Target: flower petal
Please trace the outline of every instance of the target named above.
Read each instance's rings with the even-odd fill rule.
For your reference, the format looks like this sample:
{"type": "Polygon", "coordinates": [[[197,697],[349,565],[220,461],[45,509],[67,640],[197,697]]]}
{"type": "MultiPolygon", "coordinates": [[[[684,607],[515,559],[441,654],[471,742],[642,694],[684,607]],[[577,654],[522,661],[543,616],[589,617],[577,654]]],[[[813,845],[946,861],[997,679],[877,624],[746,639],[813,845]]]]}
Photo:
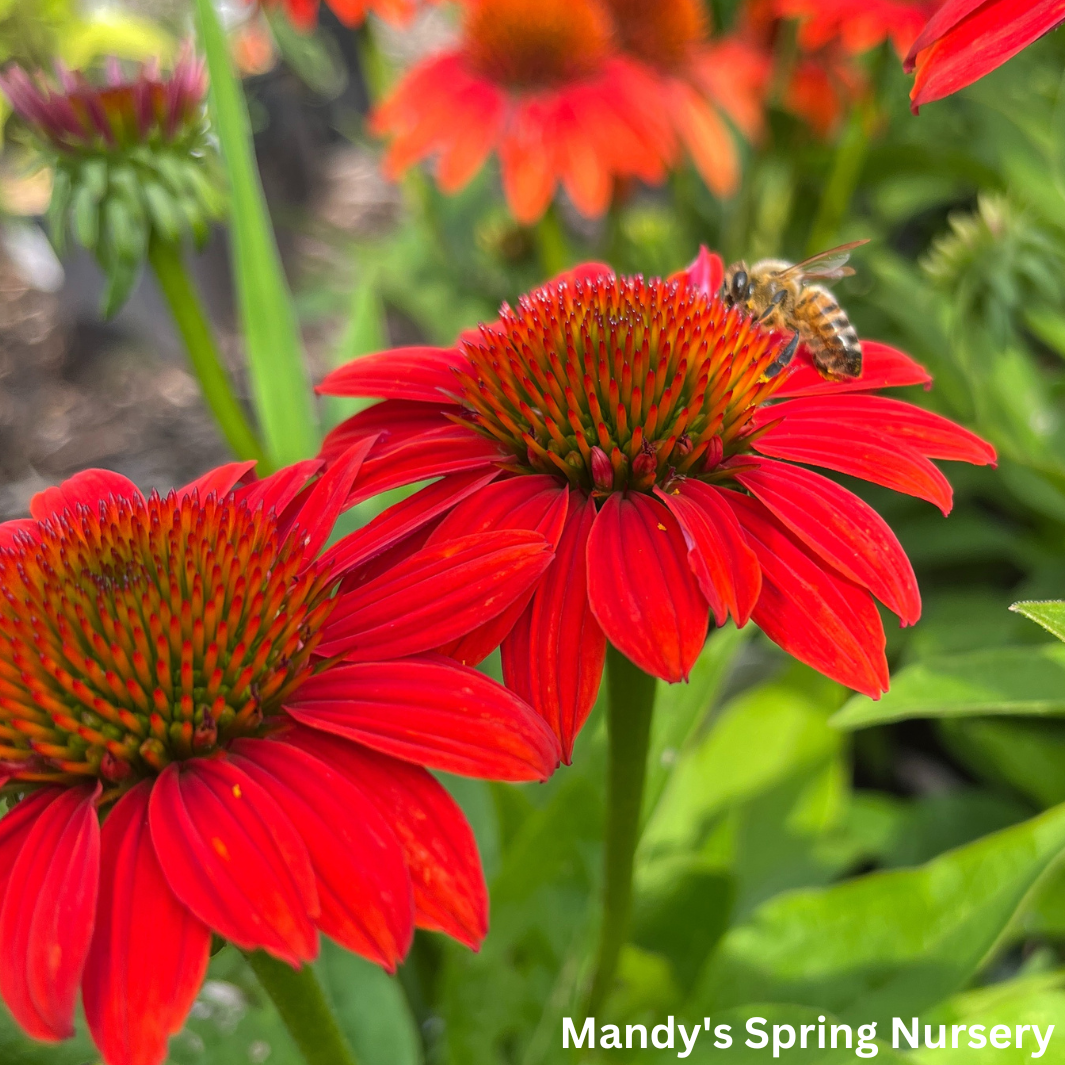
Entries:
{"type": "Polygon", "coordinates": [[[730,613],[739,628],[746,624],[754,608],[761,590],[761,572],[756,556],[748,544],[732,511],[712,486],[688,478],[681,482],[675,490],[666,492],[656,489],[656,495],[670,508],[680,525],[689,548],[688,561],[719,625],[723,625],[730,613]]]}
{"type": "Polygon", "coordinates": [[[282,741],[245,739],[233,743],[232,761],[280,802],[305,842],[316,874],[321,913],[317,921],[320,930],[347,948],[393,972],[410,947],[414,927],[411,883],[399,843],[385,819],[340,773],[307,752],[282,741]]]}
{"type": "Polygon", "coordinates": [[[860,377],[837,380],[826,380],[814,366],[805,347],[801,346],[789,369],[787,377],[774,394],[779,398],[869,391],[881,388],[919,385],[931,386],[932,377],[920,364],[904,353],[887,345],[872,340],[862,340],[863,366],[860,377]]]}
{"type": "Polygon", "coordinates": [[[393,505],[364,526],[340,540],[323,555],[321,560],[323,567],[328,566],[333,574],[339,575],[356,568],[402,541],[434,519],[448,512],[458,503],[477,492],[499,475],[498,469],[490,468],[446,476],[393,505]]]}
{"type": "Polygon", "coordinates": [[[856,583],[868,589],[907,625],[916,623],[921,613],[920,595],[912,566],[896,536],[876,511],[861,499],[827,478],[798,466],[770,460],[759,460],[737,473],[737,479],[809,548],[856,583]]]}
{"type": "Polygon", "coordinates": [[[606,639],[590,608],[587,589],[587,540],[597,513],[594,500],[572,491],[565,528],[557,546],[555,560],[538,585],[532,600],[501,646],[504,677],[508,686],[533,706],[553,730],[561,744],[563,761],[570,765],[573,744],[595,702],[599,689],[605,659],[606,639]]]}
{"type": "Polygon", "coordinates": [[[417,927],[444,932],[476,950],[488,930],[488,894],[474,835],[461,809],[427,770],[299,725],[285,734],[285,742],[305,749],[346,776],[383,815],[403,848],[413,886],[417,927]]]}
{"type": "Polygon", "coordinates": [[[62,792],[61,788],[48,787],[31,793],[21,800],[0,819],[0,908],[3,903],[12,870],[24,843],[33,830],[37,818],[62,792]]]}
{"type": "Polygon", "coordinates": [[[449,407],[440,404],[401,400],[383,400],[341,422],[326,437],[318,455],[330,463],[351,446],[366,437],[378,436],[379,451],[393,448],[403,440],[430,430],[445,428],[454,424],[448,415],[449,407]]]}
{"type": "Polygon", "coordinates": [[[393,488],[450,473],[494,465],[507,459],[497,444],[481,436],[465,425],[451,424],[402,440],[394,447],[373,455],[365,461],[348,502],[348,507],[393,488]]]}
{"type": "Polygon", "coordinates": [[[705,642],[709,620],[708,604],[688,563],[688,548],[677,520],[663,504],[637,492],[624,497],[617,493],[608,497],[594,523],[588,539],[588,593],[592,611],[609,640],[638,666],[654,676],[674,683],[686,679],[705,642]]]}
{"type": "Polygon", "coordinates": [[[121,798],[104,821],[101,838],[101,883],[93,939],[82,982],[86,1018],[94,1040],[108,1065],[161,1065],[167,1057],[169,1037],[180,1031],[206,974],[211,942],[211,931],[174,896],[161,870],[150,835],[148,813],[151,784],[145,780],[121,798]]]}
{"type": "Polygon", "coordinates": [[[340,514],[345,507],[348,496],[365,458],[374,445],[376,438],[370,437],[354,445],[333,464],[329,466],[312,486],[295,519],[303,539],[303,555],[305,564],[314,560],[330,536],[340,514]]]}
{"type": "Polygon", "coordinates": [[[846,433],[838,432],[834,424],[823,417],[793,420],[789,417],[756,439],[754,449],[763,455],[819,466],[858,477],[902,493],[922,498],[938,506],[947,515],[952,507],[952,489],[946,478],[929,460],[912,448],[875,429],[850,424],[846,433]]]}
{"type": "Polygon", "coordinates": [[[322,470],[324,464],[319,458],[302,461],[283,468],[265,478],[239,488],[237,492],[238,499],[254,511],[261,503],[267,513],[272,512],[279,516],[283,514],[314,476],[322,470]]]}
{"type": "Polygon", "coordinates": [[[724,263],[720,256],[709,251],[705,245],[701,245],[696,259],[684,270],[670,276],[668,280],[679,282],[694,288],[704,296],[713,297],[717,295],[724,278],[724,263]]]}
{"type": "Polygon", "coordinates": [[[89,469],[80,472],[56,486],[50,487],[32,497],[29,506],[31,516],[36,520],[41,521],[81,504],[89,507],[95,511],[99,503],[110,497],[143,501],[143,495],[133,482],[118,473],[103,469],[89,469]]]}
{"type": "MultiPolygon", "coordinates": [[[[545,475],[528,475],[498,481],[458,505],[437,527],[428,539],[429,544],[482,531],[509,529],[525,529],[541,533],[553,548],[557,545],[565,522],[570,492],[553,478],[545,475]]],[[[464,636],[438,648],[441,652],[464,664],[477,665],[500,645],[526,607],[533,594],[533,588],[495,618],[464,636]]]]}
{"type": "Polygon", "coordinates": [[[223,498],[245,477],[256,467],[256,460],[241,462],[233,462],[213,469],[177,491],[179,500],[198,492],[198,497],[202,500],[212,493],[219,499],[223,498]]]}
{"type": "Polygon", "coordinates": [[[15,547],[17,541],[26,537],[35,538],[38,528],[38,522],[32,519],[13,519],[0,524],[0,549],[7,547],[15,547]]]}
{"type": "Polygon", "coordinates": [[[995,464],[996,450],[980,437],[942,416],[899,400],[881,396],[847,395],[842,396],[796,399],[765,408],[754,418],[757,426],[784,415],[790,427],[808,423],[815,428],[826,425],[855,427],[859,430],[869,427],[910,447],[928,458],[968,462],[977,465],[995,464]]]}
{"type": "Polygon", "coordinates": [[[270,793],[227,759],[198,759],[169,765],[158,778],[152,790],[149,811],[152,841],[166,880],[177,897],[207,925],[242,949],[263,949],[294,966],[317,956],[317,934],[312,920],[320,913],[314,874],[306,846],[279,803],[270,793]]]}
{"type": "Polygon", "coordinates": [[[466,633],[501,613],[539,579],[554,557],[548,542],[538,533],[512,530],[479,534],[425,547],[348,595],[342,596],[324,628],[319,653],[328,657],[342,655],[352,661],[380,660],[419,653],[439,646],[466,633]]]}
{"type": "Polygon", "coordinates": [[[42,804],[13,865],[0,912],[0,993],[18,1024],[35,1039],[51,1041],[72,1037],[76,997],[92,935],[100,869],[100,830],[95,804],[100,785],[64,789],[46,805],[42,804]]]}
{"type": "Polygon", "coordinates": [[[448,395],[456,389],[455,369],[469,369],[466,358],[454,348],[402,347],[360,357],[329,374],[316,389],[319,394],[341,396],[369,397],[426,401],[437,404],[455,402],[448,395]]]}
{"type": "Polygon", "coordinates": [[[340,664],[307,680],[285,709],[302,724],[351,739],[402,760],[458,774],[500,780],[542,780],[551,775],[559,761],[559,746],[551,730],[521,699],[483,674],[437,654],[392,661],[340,664]]]}
{"type": "Polygon", "coordinates": [[[821,561],[772,516],[762,503],[737,493],[722,489],[762,567],[763,587],[752,617],[766,635],[793,656],[831,678],[875,699],[889,687],[889,675],[884,651],[885,639],[880,617],[870,594],[845,578],[825,569],[821,561]]]}

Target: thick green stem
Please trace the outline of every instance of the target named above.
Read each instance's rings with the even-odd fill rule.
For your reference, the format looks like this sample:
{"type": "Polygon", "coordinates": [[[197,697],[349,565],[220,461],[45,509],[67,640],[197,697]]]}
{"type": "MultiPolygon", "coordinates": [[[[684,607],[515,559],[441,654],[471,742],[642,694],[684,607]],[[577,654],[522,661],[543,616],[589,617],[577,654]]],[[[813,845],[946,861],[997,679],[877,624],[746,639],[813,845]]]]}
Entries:
{"type": "Polygon", "coordinates": [[[868,155],[872,117],[867,106],[858,106],[853,111],[837,145],[831,172],[824,188],[818,210],[808,240],[807,253],[812,255],[827,249],[836,241],[836,234],[849,209],[868,155]]]}
{"type": "Polygon", "coordinates": [[[546,278],[552,278],[572,266],[573,258],[563,226],[556,207],[551,203],[536,226],[536,236],[542,272],[546,278]]]}
{"type": "Polygon", "coordinates": [[[608,776],[602,924],[595,972],[588,999],[587,1014],[592,1016],[603,1003],[612,986],[622,946],[626,942],[631,911],[633,863],[638,840],[656,682],[612,646],[608,646],[608,776]]]}
{"type": "Polygon", "coordinates": [[[160,288],[170,308],[206,400],[228,443],[239,459],[255,459],[262,464],[264,457],[262,448],[233,390],[217,346],[211,326],[184,264],[180,247],[153,234],[149,244],[148,256],[160,288]]]}
{"type": "Polygon", "coordinates": [[[307,965],[298,971],[260,950],[245,955],[260,984],[274,1003],[290,1034],[308,1065],[357,1065],[356,1059],[338,1025],[313,967],[307,965]]]}

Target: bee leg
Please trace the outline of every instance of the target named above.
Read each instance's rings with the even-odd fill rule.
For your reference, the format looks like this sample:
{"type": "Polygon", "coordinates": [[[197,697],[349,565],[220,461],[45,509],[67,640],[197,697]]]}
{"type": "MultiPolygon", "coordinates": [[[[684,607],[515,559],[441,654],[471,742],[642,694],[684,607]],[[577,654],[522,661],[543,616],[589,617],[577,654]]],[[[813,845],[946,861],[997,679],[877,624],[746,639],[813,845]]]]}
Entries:
{"type": "Polygon", "coordinates": [[[763,376],[768,379],[775,377],[790,364],[794,356],[798,346],[800,338],[797,332],[781,353],[770,365],[764,372],[763,376]]]}
{"type": "Polygon", "coordinates": [[[759,321],[765,321],[779,306],[785,299],[787,295],[787,290],[783,289],[774,295],[769,304],[759,317],[759,321]]]}

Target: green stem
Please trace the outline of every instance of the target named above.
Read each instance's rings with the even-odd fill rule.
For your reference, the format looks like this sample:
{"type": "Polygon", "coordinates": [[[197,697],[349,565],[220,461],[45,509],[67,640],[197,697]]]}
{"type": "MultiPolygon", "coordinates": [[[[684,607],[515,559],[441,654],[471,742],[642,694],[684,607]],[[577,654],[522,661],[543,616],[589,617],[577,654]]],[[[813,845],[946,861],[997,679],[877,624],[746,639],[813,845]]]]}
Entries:
{"type": "Polygon", "coordinates": [[[542,272],[546,278],[553,278],[570,267],[573,261],[573,257],[556,205],[551,203],[536,226],[536,235],[542,272]]]}
{"type": "Polygon", "coordinates": [[[275,1005],[290,1034],[308,1065],[357,1065],[356,1059],[338,1025],[313,967],[307,966],[297,970],[261,951],[255,951],[245,955],[260,984],[275,1005]]]}
{"type": "Polygon", "coordinates": [[[823,191],[817,214],[808,238],[807,253],[812,255],[830,248],[835,241],[837,232],[846,215],[858,185],[868,152],[870,139],[869,129],[872,119],[868,107],[859,104],[852,112],[837,146],[830,175],[823,191]]]}
{"type": "Polygon", "coordinates": [[[233,391],[206,314],[185,267],[179,244],[165,240],[153,234],[149,243],[148,257],[163,295],[166,299],[183,340],[207,403],[232,450],[241,459],[255,459],[262,465],[265,454],[233,391]]]}
{"type": "Polygon", "coordinates": [[[609,644],[607,674],[608,696],[608,741],[607,822],[606,827],[602,926],[594,976],[585,1013],[592,1016],[603,1003],[612,986],[622,946],[626,942],[631,911],[633,863],[638,840],[656,682],[609,644]]]}

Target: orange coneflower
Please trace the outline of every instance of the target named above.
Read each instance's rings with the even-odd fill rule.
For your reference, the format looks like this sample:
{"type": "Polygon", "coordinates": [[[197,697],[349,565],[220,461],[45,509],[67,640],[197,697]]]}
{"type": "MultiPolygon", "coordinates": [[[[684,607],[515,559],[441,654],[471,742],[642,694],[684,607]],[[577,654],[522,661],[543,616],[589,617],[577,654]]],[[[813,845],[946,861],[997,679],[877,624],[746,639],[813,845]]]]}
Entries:
{"type": "Polygon", "coordinates": [[[862,4],[850,0],[776,0],[776,12],[783,17],[800,19],[798,43],[806,51],[815,51],[837,40],[848,54],[856,55],[867,51],[890,39],[899,55],[903,57],[927,20],[941,0],[866,0],[862,4]]]}
{"type": "Polygon", "coordinates": [[[531,224],[545,212],[560,182],[577,208],[586,216],[600,216],[609,205],[616,176],[661,181],[670,147],[669,121],[655,108],[658,97],[654,80],[643,67],[615,53],[609,17],[597,0],[471,0],[465,6],[461,38],[456,47],[426,59],[413,68],[373,116],[373,129],[391,140],[384,166],[395,176],[420,159],[436,157],[436,178],[443,191],[454,192],[466,185],[494,151],[498,153],[506,199],[518,221],[531,224]]]}

